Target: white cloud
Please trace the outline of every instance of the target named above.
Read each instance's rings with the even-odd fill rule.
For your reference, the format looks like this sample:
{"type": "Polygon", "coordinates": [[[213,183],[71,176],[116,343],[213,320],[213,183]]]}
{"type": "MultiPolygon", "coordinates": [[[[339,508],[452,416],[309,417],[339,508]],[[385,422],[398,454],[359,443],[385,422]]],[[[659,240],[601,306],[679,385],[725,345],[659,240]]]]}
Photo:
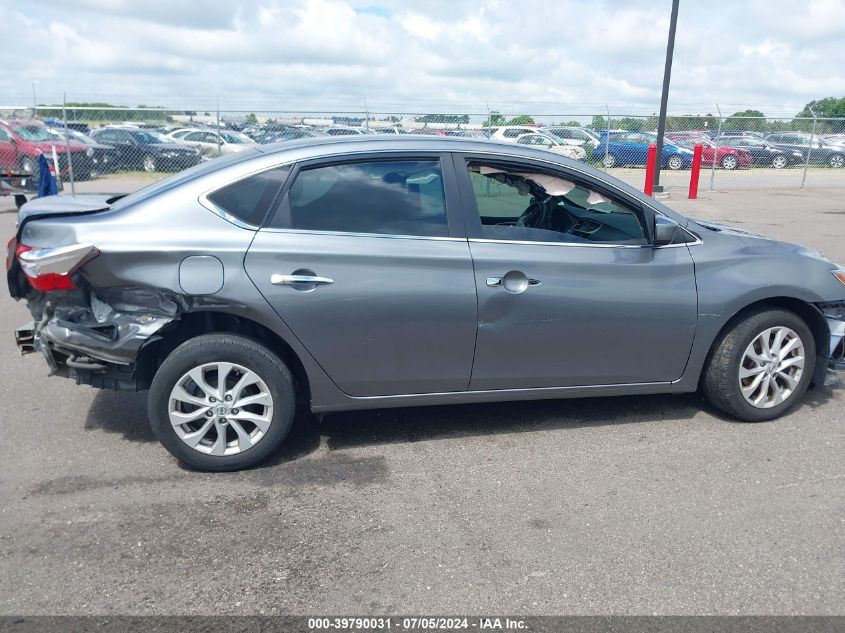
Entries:
{"type": "MultiPolygon", "coordinates": [[[[603,112],[605,103],[641,113],[658,109],[670,2],[653,0],[578,2],[527,0],[518,3],[487,0],[239,0],[201,3],[184,0],[43,0],[36,4],[0,0],[0,38],[8,55],[0,81],[0,93],[8,103],[30,103],[32,80],[38,80],[39,101],[73,100],[148,103],[207,110],[219,98],[224,107],[243,109],[359,109],[366,99],[371,108],[403,110],[416,105],[418,111],[503,109],[513,111],[603,112]]],[[[793,114],[811,99],[845,94],[845,72],[841,63],[841,45],[845,38],[845,3],[834,0],[795,3],[790,0],[748,0],[743,3],[682,3],[669,108],[677,113],[713,111],[716,104],[754,106],[774,114],[793,114]]]]}

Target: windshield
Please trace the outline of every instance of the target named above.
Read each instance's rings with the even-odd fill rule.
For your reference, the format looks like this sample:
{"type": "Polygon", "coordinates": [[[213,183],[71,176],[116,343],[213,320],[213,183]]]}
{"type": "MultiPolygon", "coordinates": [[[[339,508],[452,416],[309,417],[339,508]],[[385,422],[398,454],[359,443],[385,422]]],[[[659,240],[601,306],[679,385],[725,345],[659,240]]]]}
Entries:
{"type": "Polygon", "coordinates": [[[14,127],[15,132],[23,139],[29,141],[54,141],[56,138],[47,128],[40,125],[30,125],[26,126],[18,126],[14,127]]]}

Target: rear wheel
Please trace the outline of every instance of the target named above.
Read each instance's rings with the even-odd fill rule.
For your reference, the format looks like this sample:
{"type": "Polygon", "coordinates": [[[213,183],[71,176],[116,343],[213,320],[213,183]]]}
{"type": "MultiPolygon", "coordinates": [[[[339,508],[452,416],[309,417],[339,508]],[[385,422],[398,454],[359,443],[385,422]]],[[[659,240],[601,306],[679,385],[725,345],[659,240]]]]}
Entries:
{"type": "Polygon", "coordinates": [[[842,168],[845,164],[845,156],[841,154],[834,154],[829,157],[828,162],[829,166],[833,168],[842,168]]]}
{"type": "Polygon", "coordinates": [[[145,172],[152,172],[156,171],[156,167],[157,167],[155,158],[151,155],[146,155],[143,157],[142,166],[145,172]]]}
{"type": "Polygon", "coordinates": [[[796,314],[782,309],[760,308],[748,314],[723,335],[712,352],[704,372],[702,386],[705,396],[716,407],[741,420],[755,422],[777,418],[798,402],[805,392],[812,376],[815,359],[815,341],[807,324],[796,314]]]}
{"type": "Polygon", "coordinates": [[[727,170],[735,170],[738,166],[738,161],[737,157],[731,154],[729,154],[724,156],[721,162],[722,167],[727,170]]]}
{"type": "Polygon", "coordinates": [[[602,158],[602,163],[605,168],[612,168],[617,166],[618,162],[616,157],[612,154],[607,154],[602,158]]]}
{"type": "Polygon", "coordinates": [[[210,334],[191,339],[174,350],[159,367],[150,387],[148,406],[149,419],[156,436],[169,452],[182,461],[198,469],[217,471],[239,470],[258,464],[274,452],[285,439],[293,421],[295,409],[295,396],[292,374],[276,355],[255,340],[234,334],[210,334]]]}
{"type": "Polygon", "coordinates": [[[772,167],[777,169],[781,169],[787,166],[788,162],[785,156],[781,155],[776,155],[772,160],[772,167]]]}

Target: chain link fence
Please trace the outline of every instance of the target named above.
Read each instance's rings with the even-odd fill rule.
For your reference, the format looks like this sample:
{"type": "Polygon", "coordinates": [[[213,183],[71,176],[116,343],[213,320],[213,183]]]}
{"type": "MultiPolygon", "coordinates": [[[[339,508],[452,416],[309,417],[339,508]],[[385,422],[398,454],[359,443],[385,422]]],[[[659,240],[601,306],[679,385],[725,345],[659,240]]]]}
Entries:
{"type": "MultiPolygon", "coordinates": [[[[0,167],[5,171],[35,172],[40,152],[45,152],[66,183],[115,178],[138,180],[138,186],[207,160],[243,150],[253,144],[273,143],[302,138],[365,134],[422,134],[489,139],[538,147],[591,164],[642,189],[649,145],[656,141],[657,116],[616,112],[608,108],[595,114],[550,114],[546,103],[543,114],[495,111],[441,114],[426,112],[372,112],[365,109],[336,112],[309,111],[185,110],[88,106],[40,106],[4,112],[0,119],[0,167]]],[[[716,190],[845,186],[845,118],[726,116],[719,114],[668,116],[660,184],[667,190],[687,190],[695,144],[703,145],[700,190],[716,190]]]]}

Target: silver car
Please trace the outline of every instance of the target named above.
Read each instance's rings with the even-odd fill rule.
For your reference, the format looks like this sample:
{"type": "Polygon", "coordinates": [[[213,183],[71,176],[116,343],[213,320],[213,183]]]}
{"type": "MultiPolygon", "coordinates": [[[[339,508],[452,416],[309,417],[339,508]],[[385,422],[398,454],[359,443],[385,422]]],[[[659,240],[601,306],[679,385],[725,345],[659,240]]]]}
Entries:
{"type": "Polygon", "coordinates": [[[358,137],[298,140],[275,146],[257,146],[185,171],[128,196],[88,195],[39,198],[20,209],[18,231],[9,244],[8,282],[12,297],[26,300],[35,320],[15,333],[22,352],[40,351],[52,373],[97,387],[148,391],[149,420],[159,440],[179,459],[200,469],[230,470],[248,467],[268,457],[286,438],[298,403],[318,414],[365,408],[628,394],[702,392],[718,409],[745,421],[769,420],[786,412],[833,366],[842,367],[845,326],[845,271],[815,252],[728,227],[690,220],[602,172],[541,149],[467,139],[418,136],[358,137]]]}

